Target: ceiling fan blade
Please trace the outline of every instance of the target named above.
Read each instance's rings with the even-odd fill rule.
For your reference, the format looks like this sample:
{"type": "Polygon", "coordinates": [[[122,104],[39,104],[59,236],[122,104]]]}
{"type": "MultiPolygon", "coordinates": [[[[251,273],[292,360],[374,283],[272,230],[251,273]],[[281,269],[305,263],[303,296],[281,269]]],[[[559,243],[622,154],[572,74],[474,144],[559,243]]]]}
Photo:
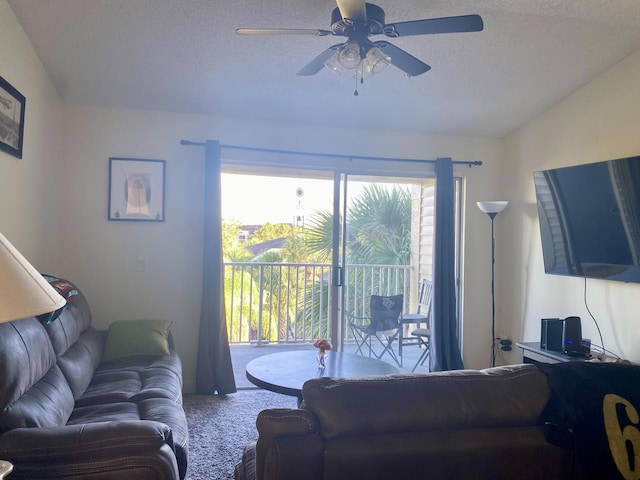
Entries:
{"type": "Polygon", "coordinates": [[[349,19],[355,24],[362,25],[366,25],[367,19],[365,0],[336,0],[338,8],[343,19],[349,19]]]}
{"type": "Polygon", "coordinates": [[[314,75],[320,71],[324,66],[324,62],[334,55],[337,50],[344,45],[344,43],[331,46],[316,57],[296,73],[300,76],[314,75]]]}
{"type": "Polygon", "coordinates": [[[429,19],[402,22],[384,25],[383,32],[386,36],[393,38],[403,36],[434,34],[446,33],[469,32],[483,31],[483,19],[478,15],[467,15],[465,16],[445,17],[441,18],[429,19]]]}
{"type": "Polygon", "coordinates": [[[256,28],[240,28],[236,30],[236,34],[243,35],[300,35],[323,36],[330,35],[333,33],[327,30],[313,29],[278,29],[256,28]]]}
{"type": "Polygon", "coordinates": [[[380,41],[378,42],[374,42],[374,45],[382,50],[382,52],[390,57],[390,63],[410,76],[416,76],[426,72],[432,68],[420,60],[401,49],[385,41],[380,41]]]}

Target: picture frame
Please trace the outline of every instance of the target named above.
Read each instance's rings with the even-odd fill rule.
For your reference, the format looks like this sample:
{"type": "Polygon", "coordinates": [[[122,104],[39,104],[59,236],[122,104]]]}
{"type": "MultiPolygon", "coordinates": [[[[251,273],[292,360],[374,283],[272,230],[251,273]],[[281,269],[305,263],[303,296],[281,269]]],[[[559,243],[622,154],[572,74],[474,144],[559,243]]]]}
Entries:
{"type": "Polygon", "coordinates": [[[108,221],[165,222],[165,178],[166,162],[162,160],[110,157],[109,162],[109,180],[108,221]]]}
{"type": "Polygon", "coordinates": [[[4,151],[20,159],[22,158],[26,99],[20,92],[11,85],[2,77],[0,77],[0,150],[4,151]]]}

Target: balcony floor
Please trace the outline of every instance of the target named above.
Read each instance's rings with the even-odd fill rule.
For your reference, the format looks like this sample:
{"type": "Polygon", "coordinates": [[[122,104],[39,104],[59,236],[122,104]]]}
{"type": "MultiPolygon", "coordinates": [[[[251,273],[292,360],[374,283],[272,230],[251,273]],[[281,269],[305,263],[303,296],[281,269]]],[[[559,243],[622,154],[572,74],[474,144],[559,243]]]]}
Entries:
{"type": "MultiPolygon", "coordinates": [[[[236,385],[238,389],[257,389],[257,387],[247,380],[245,372],[246,364],[253,359],[260,356],[272,353],[295,350],[314,349],[310,344],[280,344],[278,345],[264,345],[260,346],[252,345],[231,345],[230,349],[233,366],[236,385]]],[[[415,345],[403,346],[403,367],[398,367],[399,372],[410,372],[423,351],[415,345]]],[[[428,372],[428,361],[426,361],[424,366],[418,366],[415,371],[418,373],[424,373],[428,372]]],[[[398,366],[389,355],[384,355],[381,360],[383,360],[397,367],[398,366]]],[[[355,353],[355,344],[349,344],[345,346],[345,351],[351,353],[355,353]]],[[[397,354],[397,344],[393,344],[395,345],[397,354]]]]}

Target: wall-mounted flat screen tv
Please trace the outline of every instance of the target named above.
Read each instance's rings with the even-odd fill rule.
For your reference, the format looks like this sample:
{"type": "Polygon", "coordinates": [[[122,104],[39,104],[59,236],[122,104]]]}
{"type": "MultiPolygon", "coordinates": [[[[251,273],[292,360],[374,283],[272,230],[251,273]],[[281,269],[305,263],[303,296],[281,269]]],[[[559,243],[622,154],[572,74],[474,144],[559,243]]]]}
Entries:
{"type": "Polygon", "coordinates": [[[534,172],[534,178],[542,243],[545,273],[552,274],[586,277],[640,283],[640,156],[534,172]]]}

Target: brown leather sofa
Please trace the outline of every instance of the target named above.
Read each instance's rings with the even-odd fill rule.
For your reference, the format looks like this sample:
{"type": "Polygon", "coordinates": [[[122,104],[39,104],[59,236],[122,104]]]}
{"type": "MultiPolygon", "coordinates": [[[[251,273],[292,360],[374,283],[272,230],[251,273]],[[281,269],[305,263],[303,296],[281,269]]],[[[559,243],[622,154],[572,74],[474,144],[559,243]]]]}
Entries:
{"type": "Polygon", "coordinates": [[[187,422],[182,405],[182,366],[169,337],[169,355],[137,355],[101,362],[107,333],[96,330],[91,324],[91,311],[82,293],[77,289],[74,296],[56,320],[46,325],[34,317],[0,324],[0,457],[14,464],[13,478],[118,479],[182,479],[186,475],[188,444],[187,422]]]}
{"type": "Polygon", "coordinates": [[[307,480],[448,479],[569,479],[572,461],[572,451],[547,442],[541,416],[550,396],[550,388],[545,375],[532,365],[518,365],[475,371],[470,370],[427,374],[409,374],[353,379],[318,378],[307,381],[303,388],[303,403],[301,409],[271,409],[262,411],[257,418],[258,440],[245,448],[241,462],[237,464],[235,474],[237,480],[303,479],[307,480]]]}

